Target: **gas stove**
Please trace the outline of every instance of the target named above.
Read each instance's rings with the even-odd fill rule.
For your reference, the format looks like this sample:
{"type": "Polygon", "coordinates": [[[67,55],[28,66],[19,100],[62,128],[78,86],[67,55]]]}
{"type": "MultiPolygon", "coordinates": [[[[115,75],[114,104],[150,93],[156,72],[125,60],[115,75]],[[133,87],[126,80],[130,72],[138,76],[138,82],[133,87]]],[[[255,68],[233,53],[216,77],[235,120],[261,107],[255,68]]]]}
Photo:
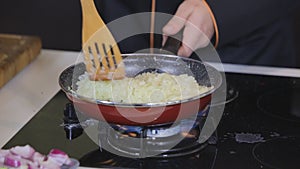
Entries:
{"type": "MultiPolygon", "coordinates": [[[[238,168],[251,169],[260,168],[291,169],[298,168],[300,155],[300,79],[296,78],[279,76],[257,75],[236,73],[226,73],[227,89],[227,102],[217,104],[225,104],[225,109],[221,120],[216,131],[213,135],[207,142],[195,146],[187,150],[186,149],[177,151],[175,155],[159,156],[149,158],[123,157],[100,148],[98,144],[94,143],[83,130],[67,130],[64,126],[64,111],[70,102],[61,90],[2,148],[8,148],[16,145],[25,144],[29,144],[42,153],[50,152],[49,150],[54,147],[64,150],[72,157],[79,159],[81,166],[103,168],[200,168],[207,169],[238,168]]],[[[114,135],[110,137],[140,137],[141,134],[150,138],[154,135],[171,137],[183,133],[175,127],[166,131],[162,125],[160,128],[147,128],[146,132],[143,128],[135,128],[130,130],[126,130],[120,135],[114,135]]],[[[192,130],[184,134],[192,134],[192,139],[197,133],[198,128],[192,128],[192,130]]],[[[113,129],[121,130],[124,126],[113,125],[113,129]]],[[[110,144],[102,140],[101,144],[110,144]]],[[[117,144],[112,144],[112,146],[117,146],[117,144]]],[[[122,150],[127,147],[121,147],[122,150]]]]}

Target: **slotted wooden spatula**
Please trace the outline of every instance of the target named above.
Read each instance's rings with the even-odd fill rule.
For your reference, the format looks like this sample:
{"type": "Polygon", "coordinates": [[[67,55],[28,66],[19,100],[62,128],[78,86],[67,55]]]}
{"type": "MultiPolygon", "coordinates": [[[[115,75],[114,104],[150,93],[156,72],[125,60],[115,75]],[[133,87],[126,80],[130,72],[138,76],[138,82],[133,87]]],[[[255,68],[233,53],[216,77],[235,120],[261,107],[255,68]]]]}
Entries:
{"type": "Polygon", "coordinates": [[[105,80],[120,79],[124,78],[125,74],[125,70],[124,65],[122,62],[122,57],[119,49],[116,42],[111,33],[99,15],[96,8],[93,0],[81,0],[82,14],[82,49],[84,54],[84,58],[87,72],[89,73],[91,80],[105,80]]]}

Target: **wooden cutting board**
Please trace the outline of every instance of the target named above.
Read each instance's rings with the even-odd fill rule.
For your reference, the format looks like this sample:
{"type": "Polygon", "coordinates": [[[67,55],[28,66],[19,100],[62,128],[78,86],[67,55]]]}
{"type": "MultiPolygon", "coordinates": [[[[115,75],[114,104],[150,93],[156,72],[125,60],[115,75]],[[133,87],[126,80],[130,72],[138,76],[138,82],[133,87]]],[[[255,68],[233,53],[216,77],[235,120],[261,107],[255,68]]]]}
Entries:
{"type": "Polygon", "coordinates": [[[30,63],[37,57],[40,52],[42,46],[40,38],[35,36],[28,36],[8,34],[0,34],[0,87],[1,87],[5,84],[30,63]]]}

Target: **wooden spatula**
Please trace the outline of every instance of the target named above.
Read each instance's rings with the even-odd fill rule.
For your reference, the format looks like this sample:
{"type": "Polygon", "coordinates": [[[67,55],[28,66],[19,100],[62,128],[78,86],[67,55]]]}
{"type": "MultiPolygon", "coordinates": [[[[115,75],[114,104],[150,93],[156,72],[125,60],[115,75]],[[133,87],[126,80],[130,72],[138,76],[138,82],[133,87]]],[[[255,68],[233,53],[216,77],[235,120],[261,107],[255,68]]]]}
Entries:
{"type": "Polygon", "coordinates": [[[111,33],[99,15],[96,8],[93,0],[81,0],[82,14],[82,49],[84,54],[86,69],[90,76],[90,80],[105,80],[120,79],[125,76],[125,70],[124,66],[122,62],[122,57],[119,49],[116,42],[111,33]]]}

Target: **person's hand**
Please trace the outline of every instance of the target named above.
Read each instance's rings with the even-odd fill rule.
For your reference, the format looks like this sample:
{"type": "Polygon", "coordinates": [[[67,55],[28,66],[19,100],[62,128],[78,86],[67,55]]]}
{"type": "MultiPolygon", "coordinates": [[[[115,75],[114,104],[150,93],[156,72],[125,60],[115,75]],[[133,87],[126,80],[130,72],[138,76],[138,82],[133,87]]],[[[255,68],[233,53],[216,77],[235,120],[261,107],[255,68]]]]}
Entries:
{"type": "Polygon", "coordinates": [[[183,32],[182,45],[179,49],[177,55],[182,56],[189,57],[196,49],[206,47],[210,42],[210,40],[214,34],[214,28],[213,21],[210,15],[209,11],[202,0],[184,0],[180,5],[177,10],[174,17],[163,27],[163,44],[164,44],[168,36],[174,35],[182,29],[184,29],[183,32]]]}

